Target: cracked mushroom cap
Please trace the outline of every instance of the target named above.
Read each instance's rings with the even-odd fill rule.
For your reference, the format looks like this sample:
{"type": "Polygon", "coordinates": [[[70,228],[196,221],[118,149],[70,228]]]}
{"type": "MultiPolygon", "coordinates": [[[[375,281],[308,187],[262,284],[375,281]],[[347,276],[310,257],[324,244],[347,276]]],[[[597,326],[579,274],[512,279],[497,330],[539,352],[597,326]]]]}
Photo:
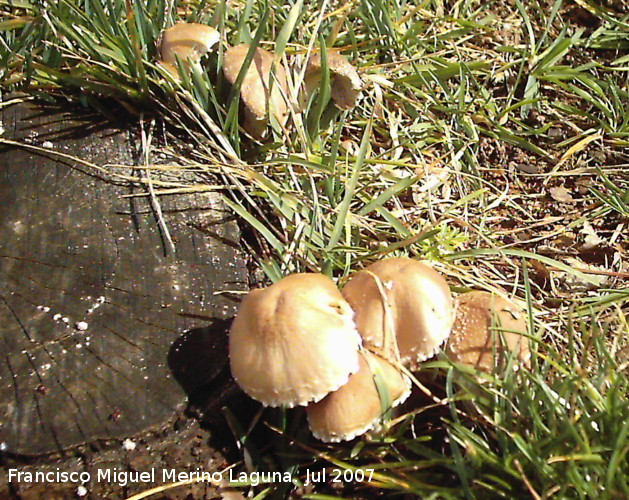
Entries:
{"type": "Polygon", "coordinates": [[[401,362],[415,370],[421,362],[433,356],[449,334],[454,320],[453,300],[447,282],[439,273],[427,265],[409,258],[391,258],[374,263],[356,274],[350,279],[342,291],[343,295],[355,311],[355,322],[366,346],[371,347],[389,359],[397,359],[396,342],[401,362]]]}
{"type": "Polygon", "coordinates": [[[483,291],[474,291],[460,295],[456,300],[456,317],[446,350],[446,354],[454,361],[472,366],[479,370],[490,373],[494,371],[495,366],[502,366],[510,352],[517,351],[517,358],[520,364],[530,368],[530,350],[526,335],[528,328],[525,314],[520,308],[510,301],[497,295],[483,291]],[[498,357],[494,363],[494,351],[498,357]]]}
{"type": "MultiPolygon", "coordinates": [[[[357,71],[344,56],[336,52],[332,52],[327,50],[327,64],[330,74],[330,94],[337,107],[343,110],[348,110],[353,108],[362,88],[362,81],[357,71]]],[[[307,94],[309,97],[320,84],[322,68],[321,63],[321,54],[319,52],[311,55],[308,61],[306,69],[305,80],[307,94]]]]}
{"type": "Polygon", "coordinates": [[[350,440],[370,430],[379,424],[385,412],[405,401],[411,392],[410,380],[399,371],[394,365],[382,358],[366,350],[361,350],[359,359],[360,367],[359,371],[351,376],[346,384],[317,403],[309,404],[306,409],[310,429],[315,437],[326,442],[337,442],[350,440]],[[376,377],[380,379],[381,389],[387,393],[382,395],[383,400],[377,386],[376,377]]]}
{"type": "MultiPolygon", "coordinates": [[[[242,127],[257,138],[262,137],[267,127],[269,111],[270,111],[281,125],[285,125],[288,117],[288,107],[285,98],[289,92],[285,67],[280,63],[276,63],[273,78],[271,70],[274,59],[273,54],[257,46],[252,60],[246,72],[240,88],[241,99],[245,109],[245,120],[242,127]]],[[[242,67],[250,46],[246,44],[241,44],[228,49],[224,55],[223,68],[224,75],[230,84],[234,84],[242,67]]]]}
{"type": "Polygon", "coordinates": [[[251,291],[241,303],[231,327],[229,338],[229,352],[232,375],[240,387],[250,396],[267,406],[283,406],[292,407],[318,401],[347,382],[350,375],[358,370],[358,351],[361,341],[353,321],[353,311],[343,298],[332,280],[322,274],[293,274],[266,288],[251,291]]]}
{"type": "Polygon", "coordinates": [[[160,52],[163,63],[168,70],[177,74],[177,56],[185,64],[196,63],[218,43],[220,39],[220,35],[218,31],[210,26],[194,23],[185,23],[181,22],[174,25],[167,29],[163,32],[160,47],[160,52]]]}

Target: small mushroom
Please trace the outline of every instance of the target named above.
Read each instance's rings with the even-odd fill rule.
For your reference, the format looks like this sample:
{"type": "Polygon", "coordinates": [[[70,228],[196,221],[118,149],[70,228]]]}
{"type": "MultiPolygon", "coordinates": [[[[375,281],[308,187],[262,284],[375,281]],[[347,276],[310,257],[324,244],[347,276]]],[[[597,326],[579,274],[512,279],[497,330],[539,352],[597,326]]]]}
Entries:
{"type": "Polygon", "coordinates": [[[389,359],[396,360],[398,351],[402,362],[415,370],[421,362],[433,356],[449,334],[454,320],[453,300],[447,282],[439,273],[427,265],[409,258],[391,258],[374,263],[352,277],[342,291],[343,295],[355,311],[355,320],[358,330],[367,346],[389,359]]]}
{"type": "MultiPolygon", "coordinates": [[[[288,106],[285,97],[289,92],[285,67],[279,61],[275,66],[273,78],[271,71],[274,60],[273,54],[257,46],[252,60],[246,72],[240,88],[240,94],[244,109],[244,121],[241,126],[255,138],[261,138],[266,130],[270,112],[283,127],[286,123],[288,116],[288,106]]],[[[240,44],[227,50],[224,56],[223,67],[224,76],[233,86],[243,65],[250,46],[246,44],[240,44]]]]}
{"type": "Polygon", "coordinates": [[[525,367],[530,367],[530,351],[526,336],[527,328],[527,321],[524,313],[520,308],[510,301],[497,295],[483,291],[474,291],[460,295],[456,300],[456,317],[446,349],[446,354],[454,361],[472,366],[479,370],[490,373],[498,366],[502,366],[510,352],[516,352],[518,362],[525,367]]]}
{"type": "MultiPolygon", "coordinates": [[[[327,50],[327,65],[330,75],[330,94],[337,107],[343,110],[348,110],[354,107],[362,87],[362,81],[357,71],[342,54],[327,50]]],[[[306,101],[319,86],[322,76],[321,54],[319,52],[311,55],[308,61],[305,75],[306,101]]]]}
{"type": "Polygon", "coordinates": [[[240,387],[250,396],[267,406],[283,406],[292,407],[318,401],[347,382],[350,375],[358,370],[358,351],[361,341],[353,320],[353,312],[336,287],[332,280],[322,274],[293,274],[264,289],[252,290],[241,303],[230,330],[229,341],[229,352],[232,375],[240,387]]]}
{"type": "Polygon", "coordinates": [[[202,57],[210,51],[215,44],[219,42],[220,38],[219,32],[215,29],[209,26],[195,23],[177,23],[163,32],[160,47],[160,52],[163,66],[174,75],[177,75],[177,58],[179,58],[186,67],[199,62],[202,57]]]}
{"type": "Polygon", "coordinates": [[[314,436],[325,442],[335,442],[351,440],[377,426],[386,412],[406,400],[411,391],[410,380],[393,365],[382,358],[366,350],[361,350],[359,359],[360,367],[358,372],[352,375],[347,383],[317,403],[309,404],[306,409],[310,428],[314,436]],[[386,395],[379,392],[386,391],[386,395]]]}

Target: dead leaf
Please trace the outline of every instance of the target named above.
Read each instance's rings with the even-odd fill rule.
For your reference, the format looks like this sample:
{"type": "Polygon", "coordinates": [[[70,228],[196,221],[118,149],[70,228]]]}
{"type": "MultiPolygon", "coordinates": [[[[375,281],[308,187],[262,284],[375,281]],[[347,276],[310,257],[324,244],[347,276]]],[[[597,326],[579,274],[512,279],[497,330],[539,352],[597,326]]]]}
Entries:
{"type": "Polygon", "coordinates": [[[585,235],[584,242],[582,249],[587,249],[596,247],[604,243],[604,240],[599,237],[588,221],[584,221],[583,228],[580,233],[585,235]]]}
{"type": "Polygon", "coordinates": [[[550,272],[546,266],[538,260],[532,259],[530,262],[532,269],[531,276],[533,280],[541,289],[546,290],[551,289],[551,276],[550,272]]]}
{"type": "Polygon", "coordinates": [[[570,192],[563,186],[555,187],[550,188],[550,194],[553,199],[558,202],[563,203],[574,203],[575,201],[570,192]]]}

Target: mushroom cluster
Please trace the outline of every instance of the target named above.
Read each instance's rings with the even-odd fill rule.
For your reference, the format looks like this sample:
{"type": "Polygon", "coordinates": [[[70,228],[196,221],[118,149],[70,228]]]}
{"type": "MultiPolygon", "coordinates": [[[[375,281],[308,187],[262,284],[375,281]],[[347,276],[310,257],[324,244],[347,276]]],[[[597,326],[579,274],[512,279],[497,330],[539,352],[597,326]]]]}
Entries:
{"type": "Polygon", "coordinates": [[[422,362],[435,355],[442,348],[453,361],[471,365],[480,370],[490,371],[513,350],[522,366],[528,366],[529,353],[523,312],[514,304],[501,297],[485,292],[467,292],[454,300],[445,279],[430,266],[409,258],[392,258],[377,262],[354,274],[340,292],[330,278],[320,274],[293,274],[266,288],[251,291],[241,304],[231,327],[229,342],[231,370],[235,380],[248,395],[267,406],[305,406],[310,428],[315,437],[327,442],[350,440],[376,427],[383,422],[391,409],[404,402],[411,392],[410,371],[417,370],[422,362]]]}
{"type": "Polygon", "coordinates": [[[314,435],[326,441],[337,441],[350,439],[374,427],[387,410],[403,401],[410,392],[410,382],[395,366],[362,348],[362,341],[353,319],[354,312],[331,279],[321,274],[306,273],[291,275],[264,289],[252,290],[241,303],[230,330],[229,342],[230,364],[233,377],[245,393],[267,406],[307,406],[308,418],[314,435]]]}
{"type": "MultiPolygon", "coordinates": [[[[300,63],[295,59],[286,67],[273,53],[259,47],[252,49],[247,43],[231,47],[227,46],[223,59],[222,72],[231,86],[235,84],[241,71],[245,71],[239,88],[243,119],[241,123],[243,129],[256,139],[263,139],[271,116],[283,127],[286,127],[290,113],[291,103],[287,74],[291,69],[294,82],[299,74],[300,63]],[[251,50],[253,55],[248,57],[251,50]]],[[[292,107],[297,111],[303,111],[307,102],[319,86],[324,72],[330,71],[330,96],[338,109],[347,110],[354,107],[362,86],[362,81],[355,68],[339,53],[327,50],[325,59],[328,64],[322,65],[321,52],[313,52],[307,59],[299,98],[301,102],[292,107]]],[[[220,33],[211,27],[194,23],[178,23],[162,32],[160,47],[161,64],[174,78],[178,78],[178,59],[186,71],[199,64],[201,59],[220,41],[220,33]]]]}

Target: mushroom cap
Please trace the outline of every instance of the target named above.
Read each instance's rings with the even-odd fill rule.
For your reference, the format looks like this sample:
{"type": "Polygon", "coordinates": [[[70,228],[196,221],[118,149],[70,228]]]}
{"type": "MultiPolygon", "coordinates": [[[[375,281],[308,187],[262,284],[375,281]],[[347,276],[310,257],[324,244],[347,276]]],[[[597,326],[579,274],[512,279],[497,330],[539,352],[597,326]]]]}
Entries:
{"type": "Polygon", "coordinates": [[[410,380],[388,361],[366,350],[361,350],[359,358],[360,368],[358,372],[350,376],[348,383],[333,392],[317,403],[311,403],[306,408],[309,425],[314,436],[325,442],[336,442],[350,440],[372,429],[380,422],[384,412],[388,410],[387,403],[382,402],[376,383],[374,369],[378,371],[384,386],[388,392],[388,400],[391,409],[406,400],[411,391],[410,380]]]}
{"type": "MultiPolygon", "coordinates": [[[[359,94],[362,88],[362,82],[360,76],[356,70],[343,55],[327,50],[327,66],[329,70],[331,79],[330,94],[337,107],[343,110],[348,110],[354,107],[359,94]]],[[[319,86],[321,79],[321,53],[318,52],[311,55],[307,64],[305,77],[306,89],[307,94],[311,95],[314,90],[319,86]]]]}
{"type": "Polygon", "coordinates": [[[185,63],[188,61],[195,63],[213,47],[220,39],[220,35],[218,31],[210,26],[194,23],[185,23],[181,22],[174,25],[167,29],[163,32],[160,47],[160,51],[161,57],[167,68],[170,67],[176,68],[177,64],[177,56],[185,63]]]}
{"type": "Polygon", "coordinates": [[[454,361],[470,365],[479,370],[490,373],[494,371],[496,366],[501,366],[510,352],[517,351],[517,358],[520,364],[530,368],[530,353],[529,344],[525,335],[528,329],[525,313],[519,307],[512,302],[500,296],[484,291],[475,291],[461,294],[456,300],[456,317],[446,349],[446,354],[454,361]],[[494,360],[494,351],[498,359],[494,360]]]}
{"type": "Polygon", "coordinates": [[[427,265],[409,258],[391,258],[374,263],[353,276],[342,290],[342,294],[355,311],[355,322],[365,344],[380,352],[389,359],[395,359],[396,355],[386,344],[391,341],[390,336],[396,341],[401,361],[414,369],[423,361],[433,356],[449,334],[454,320],[454,312],[452,296],[446,281],[439,273],[427,265]],[[390,307],[390,321],[385,313],[385,303],[373,274],[381,281],[386,295],[386,302],[390,307]],[[390,326],[394,329],[395,335],[390,330],[390,326]]]}
{"type": "MultiPolygon", "coordinates": [[[[287,81],[286,71],[283,65],[279,62],[275,65],[274,74],[274,81],[272,81],[271,68],[275,59],[272,53],[256,46],[253,58],[248,68],[241,85],[240,92],[242,101],[249,114],[250,123],[243,124],[244,128],[257,137],[261,136],[266,127],[269,110],[273,114],[280,124],[284,125],[288,117],[288,107],[285,98],[289,91],[287,81]]],[[[235,82],[249,50],[249,44],[241,44],[230,48],[225,52],[223,64],[223,73],[231,85],[235,82]]]]}
{"type": "Polygon", "coordinates": [[[350,375],[358,370],[358,351],[361,341],[353,321],[353,312],[330,278],[320,274],[293,274],[264,289],[252,290],[241,303],[230,330],[229,341],[229,350],[232,375],[240,387],[250,396],[267,406],[283,406],[291,407],[317,401],[346,383],[350,375]]]}

